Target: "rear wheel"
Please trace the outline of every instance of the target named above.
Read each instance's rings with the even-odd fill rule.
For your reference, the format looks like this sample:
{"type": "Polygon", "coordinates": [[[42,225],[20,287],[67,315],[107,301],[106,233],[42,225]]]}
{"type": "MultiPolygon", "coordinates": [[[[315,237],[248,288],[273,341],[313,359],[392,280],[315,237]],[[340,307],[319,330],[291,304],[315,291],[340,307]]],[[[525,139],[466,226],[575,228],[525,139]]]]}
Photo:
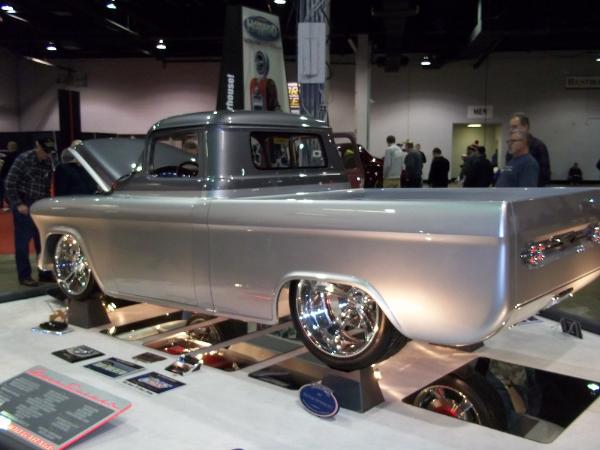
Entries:
{"type": "Polygon", "coordinates": [[[90,296],[97,288],[88,260],[84,254],[79,241],[72,234],[66,234],[61,236],[56,245],[54,255],[54,266],[57,283],[64,294],[68,297],[75,300],[83,300],[90,296]]]}
{"type": "Polygon", "coordinates": [[[310,280],[300,280],[292,285],[290,292],[290,309],[294,323],[306,347],[317,357],[334,369],[349,371],[364,368],[389,357],[394,354],[407,343],[407,338],[396,330],[371,296],[363,290],[352,286],[324,281],[310,280]]]}

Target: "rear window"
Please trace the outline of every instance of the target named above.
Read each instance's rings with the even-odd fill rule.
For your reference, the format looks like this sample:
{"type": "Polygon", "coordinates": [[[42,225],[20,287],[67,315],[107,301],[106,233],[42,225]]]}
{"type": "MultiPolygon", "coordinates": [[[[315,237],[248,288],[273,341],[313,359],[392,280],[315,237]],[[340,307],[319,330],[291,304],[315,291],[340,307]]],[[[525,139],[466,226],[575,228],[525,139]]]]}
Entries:
{"type": "Polygon", "coordinates": [[[250,143],[252,160],[256,168],[260,169],[269,170],[291,169],[298,168],[323,168],[327,166],[326,154],[321,140],[318,135],[291,133],[269,132],[253,132],[250,136],[250,143]]]}

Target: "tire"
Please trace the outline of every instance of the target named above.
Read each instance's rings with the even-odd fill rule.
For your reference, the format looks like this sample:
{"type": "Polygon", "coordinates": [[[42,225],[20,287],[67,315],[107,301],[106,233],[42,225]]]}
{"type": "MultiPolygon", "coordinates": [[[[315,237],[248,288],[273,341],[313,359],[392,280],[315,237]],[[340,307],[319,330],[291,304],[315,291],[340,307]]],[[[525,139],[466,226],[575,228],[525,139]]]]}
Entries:
{"type": "Polygon", "coordinates": [[[350,371],[365,368],[390,357],[401,349],[409,341],[389,321],[373,298],[359,288],[341,284],[314,280],[300,280],[291,284],[290,291],[290,312],[299,335],[310,352],[329,366],[337,370],[350,371]]]}
{"type": "Polygon", "coordinates": [[[60,237],[56,244],[54,252],[54,271],[57,283],[62,292],[69,298],[78,301],[82,301],[88,298],[98,289],[88,261],[84,254],[80,244],[74,236],[70,234],[65,234],[60,237]]]}
{"type": "MultiPolygon", "coordinates": [[[[200,333],[205,334],[205,336],[202,340],[215,344],[247,334],[247,323],[242,321],[234,320],[228,320],[206,327],[200,327],[200,333]]],[[[202,314],[195,314],[187,320],[187,325],[199,324],[214,317],[202,314]]],[[[197,336],[197,338],[201,338],[201,336],[197,336]]]]}
{"type": "Polygon", "coordinates": [[[413,405],[465,421],[478,424],[500,430],[506,430],[508,414],[499,394],[486,380],[483,376],[472,370],[462,371],[460,375],[453,373],[447,375],[419,391],[413,401],[413,405]]]}

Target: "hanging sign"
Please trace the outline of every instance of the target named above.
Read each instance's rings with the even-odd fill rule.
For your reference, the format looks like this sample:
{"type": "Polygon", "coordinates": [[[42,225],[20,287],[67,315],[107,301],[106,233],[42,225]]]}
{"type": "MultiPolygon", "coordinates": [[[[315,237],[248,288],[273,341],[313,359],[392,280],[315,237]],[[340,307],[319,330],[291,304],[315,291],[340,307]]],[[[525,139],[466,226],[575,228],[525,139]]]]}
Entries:
{"type": "Polygon", "coordinates": [[[469,105],[467,108],[467,119],[493,119],[493,105],[469,105]]]}
{"type": "Polygon", "coordinates": [[[217,102],[217,109],[226,109],[232,111],[238,109],[261,111],[280,111],[289,112],[288,91],[280,25],[278,16],[254,9],[234,5],[227,8],[226,29],[219,82],[219,92],[217,102]]]}

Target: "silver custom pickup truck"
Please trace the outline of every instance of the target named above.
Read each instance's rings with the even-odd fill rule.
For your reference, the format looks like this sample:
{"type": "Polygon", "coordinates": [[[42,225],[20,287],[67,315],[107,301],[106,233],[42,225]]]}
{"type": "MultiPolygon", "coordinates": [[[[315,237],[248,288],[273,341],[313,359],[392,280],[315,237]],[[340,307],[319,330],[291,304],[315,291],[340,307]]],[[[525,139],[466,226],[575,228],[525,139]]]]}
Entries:
{"type": "Polygon", "coordinates": [[[153,125],[145,141],[110,139],[88,141],[67,150],[96,181],[100,194],[46,199],[33,204],[32,213],[44,243],[39,267],[54,271],[61,289],[72,299],[84,299],[96,288],[113,297],[161,304],[267,324],[277,323],[287,306],[302,339],[311,352],[335,369],[350,370],[364,367],[393,355],[410,339],[454,346],[473,344],[568,297],[600,274],[600,189],[349,189],[330,129],[324,123],[301,116],[264,112],[214,112],[181,115],[162,120],[153,125]]]}

